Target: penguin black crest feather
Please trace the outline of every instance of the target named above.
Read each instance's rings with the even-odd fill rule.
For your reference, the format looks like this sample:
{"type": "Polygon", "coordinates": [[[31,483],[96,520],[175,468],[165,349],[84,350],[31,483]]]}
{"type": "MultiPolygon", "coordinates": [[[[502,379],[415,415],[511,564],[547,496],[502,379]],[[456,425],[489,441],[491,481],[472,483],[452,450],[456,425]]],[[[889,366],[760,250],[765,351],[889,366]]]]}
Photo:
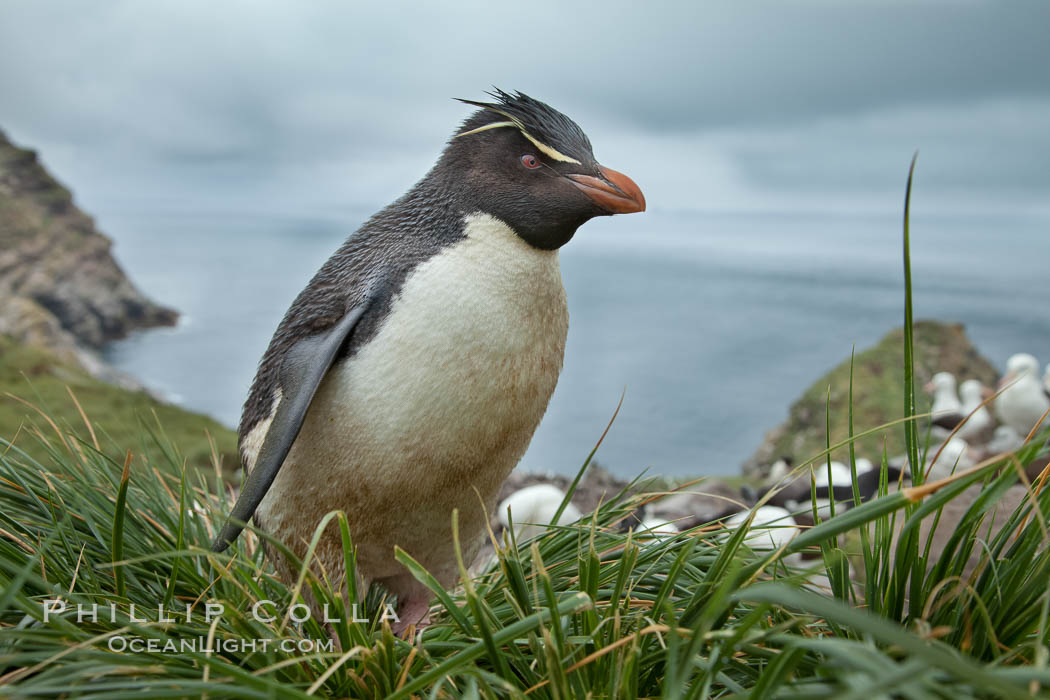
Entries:
{"type": "Polygon", "coordinates": [[[460,102],[474,106],[505,118],[511,123],[491,121],[481,127],[465,126],[456,138],[485,129],[503,125],[516,127],[539,148],[548,147],[553,152],[579,164],[593,162],[594,158],[589,138],[577,124],[565,115],[546,104],[520,92],[508,93],[495,88],[489,95],[497,102],[482,102],[458,98],[460,102]]]}

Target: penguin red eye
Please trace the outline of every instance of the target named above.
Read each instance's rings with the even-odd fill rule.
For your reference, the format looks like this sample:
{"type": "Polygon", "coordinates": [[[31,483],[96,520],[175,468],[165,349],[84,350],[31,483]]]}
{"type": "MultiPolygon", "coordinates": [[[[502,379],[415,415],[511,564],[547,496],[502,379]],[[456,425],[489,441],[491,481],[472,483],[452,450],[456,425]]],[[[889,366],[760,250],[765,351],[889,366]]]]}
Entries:
{"type": "Polygon", "coordinates": [[[530,154],[526,154],[521,157],[521,161],[524,166],[529,169],[535,169],[539,167],[540,163],[539,159],[535,156],[530,154]]]}

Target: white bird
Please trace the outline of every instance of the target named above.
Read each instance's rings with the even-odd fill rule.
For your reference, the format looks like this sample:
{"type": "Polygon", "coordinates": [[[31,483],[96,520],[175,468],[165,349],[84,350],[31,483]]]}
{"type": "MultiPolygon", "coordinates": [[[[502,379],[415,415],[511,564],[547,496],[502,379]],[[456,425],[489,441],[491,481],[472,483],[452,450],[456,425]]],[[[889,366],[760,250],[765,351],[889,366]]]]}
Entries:
{"type": "MultiPolygon", "coordinates": [[[[830,499],[834,497],[837,505],[836,512],[841,513],[853,505],[853,482],[851,468],[847,465],[837,461],[831,461],[830,480],[827,463],[812,466],[814,485],[818,497],[812,502],[822,520],[831,517],[830,499]]],[[[865,458],[856,458],[856,467],[858,484],[861,488],[862,498],[866,498],[869,494],[865,492],[864,484],[867,480],[862,477],[875,468],[873,463],[865,458]]],[[[786,501],[785,505],[792,513],[803,509],[808,513],[812,506],[804,505],[794,498],[786,501]]],[[[803,497],[808,505],[811,494],[808,482],[804,490],[800,490],[798,496],[803,497]]]]}
{"type": "Polygon", "coordinates": [[[1030,354],[1022,353],[1013,355],[1007,362],[1007,372],[999,384],[1002,391],[996,399],[995,408],[1002,423],[1011,426],[1020,436],[1027,436],[1036,426],[1050,408],[1050,398],[1046,395],[1043,385],[1038,375],[1038,361],[1030,354]]]}
{"type": "Polygon", "coordinates": [[[961,403],[956,390],[956,380],[953,374],[946,372],[937,372],[925,387],[927,391],[934,394],[933,404],[931,410],[931,420],[935,428],[934,433],[945,435],[956,427],[964,416],[961,403]],[[935,430],[940,427],[941,431],[935,430]]]}
{"type": "Polygon", "coordinates": [[[659,540],[667,539],[679,533],[678,529],[674,523],[670,522],[663,518],[652,516],[646,516],[635,530],[640,534],[652,537],[659,540]]]}
{"type": "Polygon", "coordinates": [[[972,439],[990,428],[993,423],[993,419],[986,406],[982,405],[984,401],[985,387],[979,380],[971,379],[963,382],[960,388],[962,403],[961,412],[964,417],[968,416],[959,428],[956,434],[964,439],[972,439]]]}
{"type": "MultiPolygon", "coordinates": [[[[757,550],[778,550],[799,533],[798,525],[789,511],[782,507],[766,505],[755,509],[750,531],[745,538],[745,543],[751,548],[757,550]]],[[[734,531],[745,523],[752,511],[742,511],[733,515],[725,521],[726,527],[734,531]]],[[[789,557],[790,563],[797,561],[793,556],[789,557]]]]}
{"type": "MultiPolygon", "coordinates": [[[[852,473],[849,466],[837,461],[830,462],[830,481],[829,477],[828,463],[819,464],[812,466],[816,488],[828,488],[834,486],[849,486],[852,482],[852,473]]],[[[861,460],[857,460],[858,464],[858,473],[861,472],[861,460]]]]}
{"type": "MultiPolygon", "coordinates": [[[[519,543],[544,532],[547,528],[565,497],[565,493],[551,484],[537,484],[517,490],[498,505],[498,519],[505,528],[509,528],[513,517],[515,536],[519,543]]],[[[580,510],[570,502],[554,525],[565,525],[578,520],[582,514],[580,510]]]]}
{"type": "Polygon", "coordinates": [[[783,458],[778,458],[771,467],[768,475],[766,479],[766,483],[776,484],[785,478],[792,468],[787,459],[783,458]]]}
{"type": "Polygon", "coordinates": [[[986,457],[1014,451],[1022,446],[1024,442],[1024,437],[1020,436],[1014,429],[1007,425],[1000,425],[995,430],[992,439],[986,444],[984,453],[986,457]]]}
{"type": "Polygon", "coordinates": [[[1043,378],[1043,382],[1044,394],[1045,392],[1049,398],[1050,396],[1050,363],[1048,363],[1045,370],[1043,378]]]}
{"type": "Polygon", "coordinates": [[[926,456],[926,461],[924,466],[925,480],[930,481],[937,480],[948,477],[954,472],[958,472],[974,466],[975,462],[971,456],[968,443],[958,436],[954,436],[940,447],[930,449],[926,456]]]}

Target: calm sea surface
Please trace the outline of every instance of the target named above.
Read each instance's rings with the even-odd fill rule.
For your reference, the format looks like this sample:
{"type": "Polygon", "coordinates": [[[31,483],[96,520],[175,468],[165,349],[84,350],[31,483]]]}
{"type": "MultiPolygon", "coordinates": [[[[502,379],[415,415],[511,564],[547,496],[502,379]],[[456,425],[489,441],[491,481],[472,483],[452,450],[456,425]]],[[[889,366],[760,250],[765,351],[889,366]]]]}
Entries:
{"type": "MultiPolygon", "coordinates": [[[[571,316],[564,370],[547,414],[521,466],[569,473],[579,466],[600,435],[625,389],[624,407],[598,455],[601,462],[621,476],[633,476],[647,468],[656,473],[687,475],[732,473],[786,414],[787,407],[811,382],[850,354],[851,347],[865,348],[901,322],[903,301],[899,217],[646,213],[587,223],[560,256],[571,316]]],[[[108,359],[177,402],[234,426],[257,362],[283,312],[316,269],[364,219],[363,215],[327,220],[224,215],[106,214],[99,223],[117,242],[116,254],[143,290],[184,313],[179,327],[141,333],[107,348],[108,359]]],[[[1050,362],[1050,220],[1033,216],[959,217],[917,216],[912,222],[916,316],[963,322],[980,350],[1000,367],[1012,352],[1026,351],[1050,362]]]]}

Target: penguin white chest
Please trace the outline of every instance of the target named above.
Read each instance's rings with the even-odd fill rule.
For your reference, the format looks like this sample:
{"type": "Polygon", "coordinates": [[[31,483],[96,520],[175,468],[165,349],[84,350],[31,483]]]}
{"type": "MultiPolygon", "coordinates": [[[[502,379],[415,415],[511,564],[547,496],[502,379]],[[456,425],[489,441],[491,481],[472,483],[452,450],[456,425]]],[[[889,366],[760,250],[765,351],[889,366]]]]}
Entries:
{"type": "Polygon", "coordinates": [[[452,507],[479,511],[478,495],[491,502],[504,478],[522,456],[543,415],[560,373],[569,320],[556,252],[533,249],[507,225],[488,215],[474,214],[466,218],[466,237],[410,272],[374,336],[351,357],[332,368],[314,398],[300,434],[260,510],[270,529],[279,529],[302,517],[302,506],[311,510],[344,508],[358,524],[354,540],[367,548],[366,520],[409,510],[417,523],[431,517],[444,526],[452,507]]]}
{"type": "Polygon", "coordinates": [[[465,238],[411,272],[375,338],[337,369],[323,390],[323,400],[334,404],[328,413],[340,432],[352,429],[367,432],[374,439],[369,451],[399,454],[425,452],[433,458],[444,457],[453,469],[468,455],[507,442],[527,441],[541,418],[560,372],[568,323],[565,296],[556,252],[533,249],[503,223],[485,214],[467,217],[465,238]]]}

